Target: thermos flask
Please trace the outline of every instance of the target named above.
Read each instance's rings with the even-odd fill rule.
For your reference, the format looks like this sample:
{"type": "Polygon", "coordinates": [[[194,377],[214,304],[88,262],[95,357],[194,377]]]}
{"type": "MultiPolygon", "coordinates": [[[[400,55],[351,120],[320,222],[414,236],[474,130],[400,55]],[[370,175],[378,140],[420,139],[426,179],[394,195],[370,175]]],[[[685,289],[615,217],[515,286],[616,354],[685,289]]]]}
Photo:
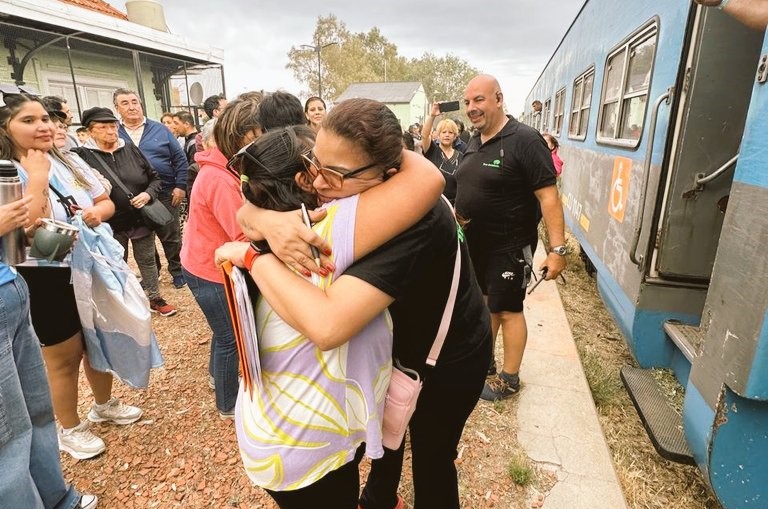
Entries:
{"type": "MultiPolygon", "coordinates": [[[[0,237],[0,261],[5,264],[11,266],[23,263],[26,259],[26,250],[25,233],[23,227],[19,227],[11,231],[0,237]]],[[[0,206],[22,199],[23,196],[21,183],[16,166],[10,160],[0,160],[0,206]]]]}

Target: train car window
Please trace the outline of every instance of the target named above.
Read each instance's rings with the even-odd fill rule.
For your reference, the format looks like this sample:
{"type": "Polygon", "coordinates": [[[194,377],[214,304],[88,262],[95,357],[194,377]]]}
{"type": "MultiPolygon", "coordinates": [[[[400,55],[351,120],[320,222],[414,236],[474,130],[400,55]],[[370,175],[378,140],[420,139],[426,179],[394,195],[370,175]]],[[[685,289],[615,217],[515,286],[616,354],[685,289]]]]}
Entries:
{"type": "Polygon", "coordinates": [[[594,68],[592,71],[584,77],[584,84],[583,99],[578,131],[578,136],[583,139],[586,135],[593,90],[594,78],[594,68]]]}
{"type": "Polygon", "coordinates": [[[549,132],[549,125],[551,109],[551,99],[547,99],[544,104],[542,115],[542,121],[541,132],[546,133],[544,132],[549,132]]]}
{"type": "Polygon", "coordinates": [[[555,94],[554,116],[553,133],[558,137],[562,128],[564,115],[565,101],[565,86],[555,94]]]}
{"type": "Polygon", "coordinates": [[[643,29],[628,39],[608,55],[606,65],[598,125],[597,138],[599,142],[634,148],[638,145],[643,129],[647,107],[647,98],[654,60],[657,37],[657,28],[655,24],[643,29]]]}
{"type": "MultiPolygon", "coordinates": [[[[586,135],[590,112],[595,70],[593,66],[579,76],[574,81],[572,97],[572,106],[570,114],[570,118],[568,134],[569,138],[584,140],[586,135]]],[[[565,97],[563,88],[563,106],[564,108],[565,97]]]]}

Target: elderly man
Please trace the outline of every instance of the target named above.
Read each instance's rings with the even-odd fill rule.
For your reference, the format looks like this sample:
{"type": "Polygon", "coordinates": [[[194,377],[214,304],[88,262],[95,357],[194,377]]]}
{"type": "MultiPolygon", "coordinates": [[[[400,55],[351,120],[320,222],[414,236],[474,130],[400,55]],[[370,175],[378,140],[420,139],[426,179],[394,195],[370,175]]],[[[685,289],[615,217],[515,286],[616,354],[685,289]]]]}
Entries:
{"type": "Polygon", "coordinates": [[[496,373],[495,361],[491,360],[488,379],[480,398],[493,401],[509,397],[520,390],[519,370],[527,340],[527,328],[523,310],[523,303],[532,268],[532,254],[537,243],[537,224],[542,214],[553,246],[540,270],[546,269],[545,279],[555,279],[565,267],[564,217],[556,185],[556,175],[548,145],[537,131],[504,114],[502,93],[496,78],[480,74],[468,83],[464,96],[467,116],[477,131],[470,141],[456,175],[458,183],[456,205],[457,213],[467,220],[466,231],[473,266],[490,311],[494,339],[501,328],[504,350],[502,371],[496,373]]]}
{"type": "Polygon", "coordinates": [[[186,285],[182,273],[180,259],[181,240],[179,216],[179,207],[186,195],[186,186],[188,167],[186,155],[171,132],[160,123],[146,118],[137,92],[126,89],[117,89],[113,95],[115,108],[121,119],[118,135],[127,143],[133,143],[138,147],[161,178],[162,184],[159,199],[168,209],[174,217],[173,221],[167,225],[156,230],[162,244],[168,263],[168,269],[173,278],[173,283],[176,288],[182,288],[186,285]]]}

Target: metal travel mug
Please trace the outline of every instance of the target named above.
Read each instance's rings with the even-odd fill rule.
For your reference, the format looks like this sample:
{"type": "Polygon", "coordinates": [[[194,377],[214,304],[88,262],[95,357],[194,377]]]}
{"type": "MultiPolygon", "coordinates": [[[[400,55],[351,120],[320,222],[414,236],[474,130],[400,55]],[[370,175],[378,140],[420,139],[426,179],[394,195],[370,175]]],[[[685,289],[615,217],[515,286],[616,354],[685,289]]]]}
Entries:
{"type": "MultiPolygon", "coordinates": [[[[16,265],[26,261],[26,242],[24,229],[21,226],[11,231],[0,237],[0,262],[10,266],[16,265]]],[[[12,161],[6,160],[0,160],[0,206],[22,199],[23,197],[22,187],[17,168],[12,161]]]]}

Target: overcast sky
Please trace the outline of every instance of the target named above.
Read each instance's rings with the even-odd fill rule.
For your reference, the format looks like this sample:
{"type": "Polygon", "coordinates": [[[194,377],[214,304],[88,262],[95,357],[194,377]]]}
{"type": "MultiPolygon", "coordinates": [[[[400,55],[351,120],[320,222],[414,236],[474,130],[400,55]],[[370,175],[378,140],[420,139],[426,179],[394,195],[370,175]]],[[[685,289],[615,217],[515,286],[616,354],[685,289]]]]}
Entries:
{"type": "MultiPolygon", "coordinates": [[[[366,32],[376,25],[388,40],[396,45],[401,56],[417,57],[428,51],[441,55],[451,53],[464,59],[475,67],[498,78],[509,110],[516,115],[522,110],[525,97],[582,5],[584,0],[447,0],[432,2],[393,0],[356,1],[342,0],[219,0],[215,2],[200,0],[159,0],[164,7],[166,22],[172,33],[191,38],[203,44],[224,48],[227,95],[233,97],[246,90],[258,89],[273,90],[280,88],[298,94],[303,88],[285,67],[291,45],[310,44],[318,16],[335,15],[353,32],[366,32]]],[[[112,4],[125,12],[124,0],[108,0],[112,4]]]]}

